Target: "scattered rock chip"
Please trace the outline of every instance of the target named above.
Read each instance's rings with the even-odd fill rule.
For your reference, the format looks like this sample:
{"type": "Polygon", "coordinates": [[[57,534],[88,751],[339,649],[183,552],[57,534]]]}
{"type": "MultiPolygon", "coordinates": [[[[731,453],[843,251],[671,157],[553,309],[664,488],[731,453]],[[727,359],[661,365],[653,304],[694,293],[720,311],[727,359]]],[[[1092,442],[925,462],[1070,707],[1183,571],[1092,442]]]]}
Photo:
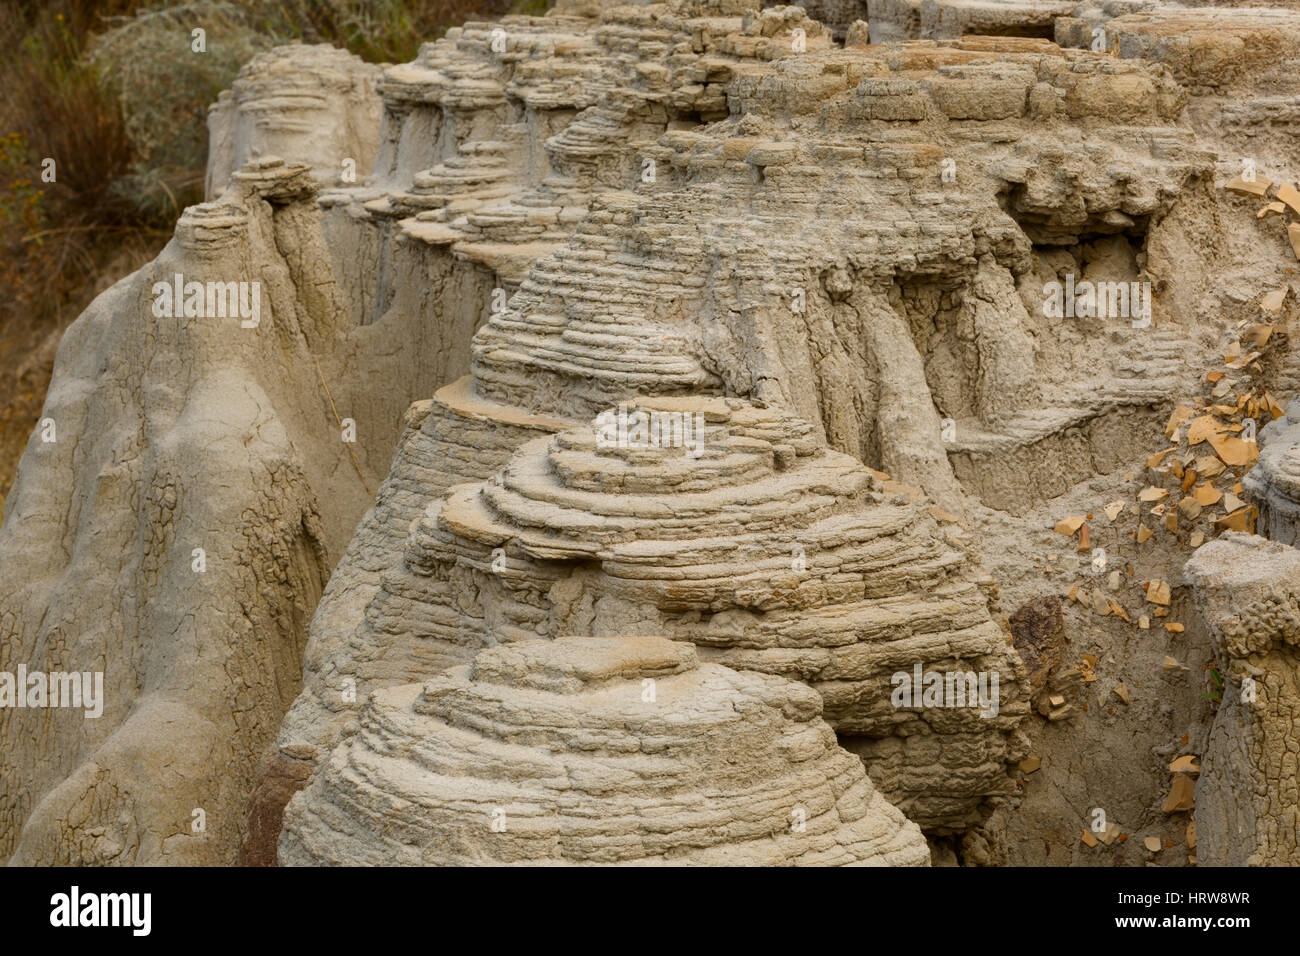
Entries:
{"type": "Polygon", "coordinates": [[[1077,516],[1071,516],[1060,520],[1054,527],[1055,531],[1072,537],[1083,525],[1086,519],[1082,514],[1077,516]]]}
{"type": "Polygon", "coordinates": [[[1174,776],[1170,791],[1162,807],[1162,812],[1168,814],[1192,809],[1194,805],[1195,785],[1188,773],[1179,773],[1174,776]]]}
{"type": "MultiPolygon", "coordinates": [[[[1242,195],[1265,196],[1272,184],[1270,180],[1258,177],[1252,181],[1248,181],[1238,176],[1229,181],[1224,188],[1231,192],[1242,195]]],[[[1279,188],[1278,198],[1282,199],[1281,188],[1288,188],[1286,184],[1279,188]]]]}
{"type": "Polygon", "coordinates": [[[1171,600],[1171,591],[1169,583],[1162,579],[1155,579],[1147,582],[1145,590],[1145,597],[1148,602],[1159,605],[1168,606],[1171,600]]]}

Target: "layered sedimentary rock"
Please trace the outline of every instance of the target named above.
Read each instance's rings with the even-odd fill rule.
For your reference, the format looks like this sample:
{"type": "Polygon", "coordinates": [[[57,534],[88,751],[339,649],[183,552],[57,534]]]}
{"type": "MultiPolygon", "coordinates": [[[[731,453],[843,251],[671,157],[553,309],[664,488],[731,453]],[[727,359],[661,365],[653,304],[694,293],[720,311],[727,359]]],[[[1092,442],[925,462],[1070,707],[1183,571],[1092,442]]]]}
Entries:
{"type": "Polygon", "coordinates": [[[424,683],[387,688],[371,698],[357,731],[342,743],[286,812],[280,856],[284,864],[407,865],[542,864],[797,865],[928,865],[930,852],[918,828],[887,802],[820,716],[821,698],[796,682],[700,662],[690,646],[661,638],[645,636],[524,642],[492,648],[424,683]]]}
{"type": "MultiPolygon", "coordinates": [[[[1209,160],[1176,125],[1185,94],[1159,73],[1029,38],[792,53],[784,34],[804,14],[779,10],[697,19],[687,4],[605,9],[596,22],[503,20],[506,56],[492,53],[492,26],[473,24],[424,50],[415,67],[391,70],[383,85],[391,119],[374,184],[324,197],[339,236],[369,229],[379,262],[440,246],[507,276],[533,251],[539,257],[516,277],[517,291],[474,338],[472,375],[418,407],[377,500],[340,565],[315,620],[303,697],[288,716],[266,773],[268,798],[254,800],[251,858],[268,858],[283,793],[305,777],[353,707],[340,693],[344,679],[373,687],[401,681],[408,666],[445,667],[445,651],[396,653],[385,675],[381,643],[410,595],[382,596],[382,580],[401,576],[409,524],[459,482],[489,478],[528,438],[586,422],[629,395],[746,394],[809,421],[815,438],[923,488],[958,513],[969,490],[996,506],[1017,509],[1125,460],[1154,436],[1158,404],[1194,350],[1182,332],[1156,332],[1165,344],[1153,361],[1126,314],[1061,326],[1043,313],[1043,283],[1061,278],[1133,280],[1170,269],[1160,251],[1188,246],[1183,209],[1208,184],[1209,160]],[[546,160],[503,161],[502,133],[527,134],[544,115],[565,125],[544,141],[546,160]],[[535,75],[551,106],[557,90],[591,90],[581,112],[539,114],[522,79],[535,75]],[[633,39],[675,51],[667,72],[640,67],[625,53],[633,39]],[[1066,122],[1071,144],[1041,131],[1066,122]],[[1086,344],[1109,340],[1101,364],[1086,344]],[[584,82],[555,83],[560,67],[584,82]],[[565,209],[580,211],[576,227],[565,226],[565,209]],[[413,170],[444,156],[426,175],[413,170]],[[392,188],[407,175],[416,189],[392,188]]],[[[925,817],[936,828],[968,818],[948,807],[925,817]]]]}
{"type": "Polygon", "coordinates": [[[1199,549],[1186,568],[1195,587],[1197,603],[1209,627],[1223,679],[1222,700],[1211,731],[1196,792],[1197,861],[1209,865],[1296,865],[1300,860],[1300,768],[1297,764],[1296,742],[1300,737],[1300,720],[1294,704],[1300,689],[1300,550],[1249,535],[1232,533],[1199,549]]]}
{"type": "Polygon", "coordinates": [[[447,259],[478,270],[484,282],[439,297],[447,326],[457,312],[483,318],[496,289],[513,294],[533,261],[565,243],[598,193],[626,189],[646,171],[640,151],[668,130],[726,117],[725,85],[736,68],[766,62],[790,50],[795,29],[809,50],[829,47],[829,32],[797,7],[759,11],[757,3],[733,2],[621,7],[601,4],[560,6],[552,17],[508,17],[499,23],[472,22],[423,47],[415,62],[388,69],[380,82],[384,116],[374,177],[365,185],[326,194],[322,199],[340,278],[363,322],[415,308],[442,284],[447,259]],[[647,61],[672,53],[667,65],[647,61]]]}
{"type": "Polygon", "coordinates": [[[794,5],[805,10],[811,18],[828,27],[836,41],[843,42],[853,29],[860,31],[866,24],[868,0],[801,0],[794,5]]]}
{"type": "MultiPolygon", "coordinates": [[[[521,82],[502,94],[495,79],[485,118],[446,62],[473,76],[501,75],[489,25],[472,24],[421,53],[438,70],[394,70],[386,82],[392,159],[381,153],[379,179],[412,175],[419,163],[446,156],[427,181],[466,184],[467,194],[434,195],[438,207],[382,227],[408,195],[373,187],[327,196],[341,249],[352,252],[357,223],[374,234],[379,292],[354,296],[358,310],[400,307],[385,278],[401,256],[415,264],[429,243],[445,243],[453,255],[503,268],[503,253],[558,243],[520,282],[519,292],[476,341],[474,380],[436,399],[398,456],[429,463],[447,442],[460,448],[428,488],[427,501],[456,481],[487,476],[532,429],[555,419],[579,422],[635,392],[735,392],[790,406],[843,449],[960,507],[953,469],[996,504],[1014,507],[1124,459],[1124,447],[1141,444],[1147,405],[1168,385],[1172,363],[1137,360],[1128,348],[1109,349],[1111,378],[1082,345],[1090,334],[1133,338],[1124,320],[1072,327],[1061,340],[1041,312],[1041,272],[1136,278],[1138,265],[1124,236],[1166,215],[1207,168],[1171,123],[1181,104],[1179,91],[1136,67],[1094,57],[1000,45],[800,54],[768,66],[739,58],[735,50],[783,51],[762,26],[788,14],[690,20],[688,7],[607,9],[598,23],[506,19],[501,28],[516,78],[536,53],[543,89],[553,91],[564,59],[586,50],[581,77],[558,88],[590,91],[597,104],[567,100],[570,123],[543,143],[551,164],[500,161],[494,121],[529,90],[521,82]],[[634,38],[673,49],[683,66],[667,73],[639,68],[623,51],[634,38]],[[736,112],[720,124],[658,135],[634,119],[647,109],[672,126],[720,113],[725,102],[736,112]],[[1012,125],[1018,145],[998,137],[977,157],[962,147],[995,119],[1012,125]],[[1079,139],[1068,149],[1033,133],[1058,118],[1077,123],[1079,139]],[[588,210],[577,233],[563,245],[552,235],[566,208],[588,210]],[[1034,376],[1068,384],[1041,405],[1034,376]],[[1034,232],[1032,241],[997,203],[1001,193],[1034,232]],[[945,185],[941,161],[950,147],[958,179],[945,185]],[[541,185],[518,184],[519,169],[536,170],[541,185]],[[943,413],[954,420],[953,441],[944,443],[943,413]],[[478,195],[488,175],[501,176],[489,196],[478,195]],[[543,221],[524,234],[518,225],[529,216],[543,221]],[[449,438],[468,420],[477,434],[449,438]],[[1142,127],[1109,125],[1118,115],[1142,127]],[[1064,162],[1069,175],[1045,176],[1064,162]]],[[[401,464],[339,570],[340,593],[361,595],[396,557],[401,532],[423,503],[401,464]]],[[[351,611],[320,615],[323,645],[349,633],[363,601],[349,600],[351,611]]],[[[519,99],[527,131],[539,112],[519,99]]]]}
{"type": "Polygon", "coordinates": [[[985,801],[1011,792],[1007,765],[1024,755],[1015,729],[1027,711],[1020,663],[1004,631],[989,618],[987,577],[944,538],[934,517],[899,493],[889,494],[855,458],[823,448],[808,423],[734,399],[659,399],[626,405],[597,424],[524,444],[486,483],[458,486],[414,521],[400,561],[386,574],[357,631],[322,665],[323,685],[313,682],[290,720],[316,747],[329,745],[352,714],[344,690],[353,688],[359,701],[373,688],[436,673],[494,642],[574,635],[660,634],[695,643],[708,660],[806,681],[826,700],[826,719],[862,755],[877,785],[912,819],[933,830],[961,830],[980,821],[985,801]],[[991,675],[996,700],[983,712],[974,696],[954,709],[895,704],[892,677],[918,666],[928,672],[991,675]],[[647,438],[652,429],[672,436],[665,444],[647,438]]]}
{"type": "Polygon", "coordinates": [[[1300,544],[1300,402],[1293,401],[1287,408],[1284,416],[1269,423],[1257,433],[1260,446],[1259,461],[1242,481],[1245,498],[1259,510],[1258,531],[1270,539],[1292,546],[1300,544]]]}
{"type": "Polygon", "coordinates": [[[205,195],[210,202],[226,189],[233,174],[250,160],[269,154],[309,166],[318,185],[354,182],[371,173],[378,148],[381,102],[376,86],[382,69],[333,46],[297,44],[279,47],[257,55],[242,68],[231,89],[222,92],[208,114],[209,148],[205,195]]]}
{"type": "Polygon", "coordinates": [[[581,420],[628,393],[712,391],[750,395],[790,407],[819,428],[831,444],[957,505],[959,478],[993,506],[1015,509],[1121,460],[1124,433],[1141,436],[1149,404],[1171,381],[1169,364],[1134,360],[1128,344],[1138,336],[1123,317],[1076,325],[1062,337],[1043,309],[1043,285],[1060,278],[1134,280],[1167,269],[1150,255],[1136,258],[1131,244],[1205,183],[1209,159],[1176,130],[1115,135],[1114,120],[1157,125],[1178,115],[1181,93],[1138,68],[1091,56],[1066,57],[992,41],[967,49],[921,47],[785,58],[766,71],[739,72],[728,88],[733,117],[703,129],[668,133],[643,153],[659,173],[632,193],[602,193],[566,248],[537,262],[506,310],[492,317],[475,344],[474,393],[502,404],[581,420]],[[1069,149],[1033,130],[1067,116],[1085,132],[1069,149]],[[1016,126],[1015,143],[984,142],[974,155],[961,142],[986,133],[990,120],[1016,126]],[[1078,362],[1092,336],[1119,338],[1106,365],[1078,362]],[[1074,429],[1083,441],[1060,440],[1074,429]]]}
{"type": "MultiPolygon", "coordinates": [[[[424,49],[415,64],[391,69],[384,78],[385,134],[374,183],[324,197],[342,282],[366,321],[428,297],[409,277],[440,271],[446,254],[482,265],[504,293],[521,292],[493,321],[509,347],[479,349],[475,392],[528,411],[588,417],[613,398],[639,391],[726,391],[789,403],[839,447],[949,500],[958,494],[952,468],[999,508],[1052,494],[1123,459],[1123,435],[1140,435],[1148,404],[1170,386],[1178,355],[1199,347],[1168,329],[1154,362],[1122,316],[1078,325],[1063,343],[1043,312],[1043,284],[1058,279],[1134,281],[1170,274],[1166,255],[1196,250],[1179,210],[1208,183],[1209,159],[1176,124],[1186,96],[1159,74],[1033,40],[959,41],[955,46],[833,50],[822,28],[798,9],[678,5],[606,8],[597,20],[508,18],[498,26],[472,23],[424,49]],[[518,383],[542,375],[573,408],[537,405],[518,383]],[[572,373],[524,358],[518,370],[501,369],[532,342],[572,373]],[[672,51],[668,67],[651,69],[631,56],[631,49],[672,51]],[[1106,363],[1077,361],[1105,336],[1119,337],[1106,363]],[[639,377],[603,365],[610,354],[646,364],[639,377]],[[957,423],[949,448],[939,440],[944,416],[957,423]],[[1017,129],[989,135],[993,120],[1017,129]],[[1046,486],[1019,487],[1030,475],[1046,486]]],[[[480,286],[459,305],[442,296],[444,309],[484,308],[494,288],[480,286]]]]}
{"type": "Polygon", "coordinates": [[[1300,42],[1293,36],[1300,10],[1275,8],[1266,4],[1248,9],[1223,8],[1219,5],[1190,6],[1147,2],[1080,3],[1074,16],[1057,20],[1057,41],[1089,45],[1097,28],[1104,30],[1107,49],[1113,49],[1119,57],[1155,61],[1169,69],[1197,94],[1279,82],[1295,84],[1287,64],[1295,58],[1300,42]]]}
{"type": "MultiPolygon", "coordinates": [[[[466,24],[381,75],[343,55],[300,47],[259,59],[214,111],[214,181],[246,157],[278,149],[307,167],[255,158],[224,196],[189,213],[165,255],[98,301],[67,338],[49,403],[61,453],[34,436],[0,541],[0,570],[18,586],[0,605],[5,664],[83,669],[102,657],[113,694],[100,731],[54,713],[0,713],[1,771],[18,782],[0,800],[0,851],[23,861],[209,862],[274,860],[284,805],[326,759],[380,738],[347,738],[368,698],[467,662],[486,644],[586,634],[667,634],[732,667],[792,677],[817,689],[843,745],[863,756],[882,791],[925,827],[996,859],[972,828],[1004,793],[1028,694],[978,559],[1021,562],[998,580],[1020,607],[1043,596],[1024,571],[1048,501],[1090,482],[1108,490],[1160,446],[1170,398],[1201,376],[1229,320],[1253,319],[1255,289],[1292,261],[1283,230],[1269,248],[1211,189],[1249,142],[1287,156],[1295,15],[1285,11],[1177,11],[1148,2],[1088,4],[881,1],[764,8],[749,0],[619,6],[578,0],[548,16],[466,24]],[[223,282],[258,277],[267,289],[260,329],[151,316],[150,283],[186,273],[223,282]],[[593,419],[629,400],[646,410],[703,414],[718,441],[700,455],[594,447],[593,419]],[[890,676],[915,667],[1001,673],[999,716],[892,705],[890,676]],[[1054,314],[1047,306],[1051,284],[1126,292],[1120,312],[1054,314]],[[366,150],[371,83],[384,109],[373,174],[359,155],[357,184],[343,179],[341,159],[366,150]],[[180,524],[223,536],[205,575],[190,571],[194,534],[167,537],[180,524]],[[145,788],[141,767],[166,764],[180,749],[185,786],[145,788]],[[263,768],[252,767],[302,674],[304,685],[263,768]],[[207,808],[207,838],[192,840],[193,808],[207,808]],[[1106,31],[1105,52],[1091,52],[1093,28],[1106,31]],[[185,718],[151,717],[163,702],[185,718]]],[[[1116,767],[1150,755],[1161,727],[1154,706],[1121,755],[1064,730],[1036,780],[1067,771],[1104,797],[1146,806],[1116,767]]],[[[1061,624],[1046,609],[1024,618],[1037,709],[1061,717],[1059,682],[1078,674],[1061,647],[1115,648],[1105,624],[1061,624]]],[[[1075,825],[1069,806],[1010,822],[1010,844],[1038,848],[1075,825]]],[[[1274,380],[1300,383],[1300,363],[1284,357],[1274,380]]],[[[378,702],[364,720],[409,709],[378,702]]]]}
{"type": "Polygon", "coordinates": [[[1057,18],[1073,13],[1077,5],[1076,0],[866,0],[867,14],[863,19],[869,22],[871,42],[878,43],[920,38],[941,40],[958,38],[971,34],[990,36],[1053,38],[1057,18]]]}

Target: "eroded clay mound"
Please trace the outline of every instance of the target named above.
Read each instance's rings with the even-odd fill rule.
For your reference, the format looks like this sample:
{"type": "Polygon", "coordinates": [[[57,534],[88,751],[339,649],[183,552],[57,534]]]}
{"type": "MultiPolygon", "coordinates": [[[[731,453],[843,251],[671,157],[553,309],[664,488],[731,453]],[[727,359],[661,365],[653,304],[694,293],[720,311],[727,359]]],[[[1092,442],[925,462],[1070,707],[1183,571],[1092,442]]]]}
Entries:
{"type": "Polygon", "coordinates": [[[426,683],[389,688],[372,697],[357,732],[338,747],[312,781],[287,807],[280,847],[281,863],[389,865],[550,864],[928,865],[929,852],[921,832],[874,788],[858,759],[840,748],[830,727],[821,720],[819,695],[798,683],[700,662],[690,646],[656,637],[576,638],[498,646],[426,683]]]}
{"type": "Polygon", "coordinates": [[[103,293],[63,337],[43,415],[48,422],[28,443],[0,537],[0,639],[7,671],[103,673],[102,715],[89,720],[80,708],[0,708],[0,857],[23,863],[233,863],[245,829],[247,799],[258,763],[300,685],[308,623],[325,583],[384,472],[410,402],[445,381],[456,351],[407,346],[437,332],[396,320],[381,328],[363,327],[347,312],[333,277],[310,167],[264,156],[237,173],[220,199],[188,209],[158,260],[103,293]]]}
{"type": "Polygon", "coordinates": [[[35,671],[103,672],[102,714],[89,720],[79,708],[0,709],[0,857],[26,864],[232,863],[256,761],[299,685],[306,626],[341,542],[340,511],[365,494],[353,474],[353,489],[335,483],[323,516],[316,497],[331,484],[326,461],[339,462],[335,425],[311,383],[340,317],[322,248],[314,190],[306,166],[269,162],[240,174],[219,202],[188,208],[159,259],[102,294],[62,339],[44,412],[54,432],[34,435],[25,453],[0,540],[0,577],[11,585],[0,598],[0,641],[7,659],[35,671]],[[218,319],[185,312],[184,282],[243,282],[218,319]]]}
{"type": "Polygon", "coordinates": [[[901,493],[887,491],[856,458],[826,449],[807,422],[736,399],[660,399],[629,404],[591,425],[527,443],[487,482],[456,488],[412,525],[404,556],[386,575],[354,636],[326,665],[326,686],[312,685],[296,706],[293,724],[318,746],[329,741],[328,723],[349,717],[345,691],[355,684],[359,693],[462,662],[486,643],[572,635],[661,634],[697,644],[707,659],[810,683],[825,699],[827,720],[863,757],[881,789],[912,818],[928,829],[961,829],[979,823],[986,799],[1011,793],[1008,765],[1024,755],[1016,727],[1027,712],[1020,659],[988,612],[988,578],[944,537],[936,519],[901,493]],[[952,708],[894,705],[892,677],[922,671],[992,674],[998,681],[998,704],[985,714],[974,701],[952,708]],[[651,424],[663,445],[647,445],[651,424]]]}

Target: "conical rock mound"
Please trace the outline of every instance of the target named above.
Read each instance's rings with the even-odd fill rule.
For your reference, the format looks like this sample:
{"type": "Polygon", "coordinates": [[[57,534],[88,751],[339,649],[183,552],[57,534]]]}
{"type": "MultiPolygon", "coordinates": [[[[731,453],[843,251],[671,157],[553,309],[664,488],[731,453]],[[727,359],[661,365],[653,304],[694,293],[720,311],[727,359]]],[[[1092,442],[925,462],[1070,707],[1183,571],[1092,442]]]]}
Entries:
{"type": "Polygon", "coordinates": [[[709,661],[806,682],[822,695],[828,720],[894,803],[926,830],[951,831],[978,824],[990,804],[1012,792],[1008,767],[1025,755],[1019,724],[1028,710],[1019,658],[990,613],[991,581],[945,534],[934,517],[848,455],[824,448],[807,423],[784,412],[732,398],[663,397],[627,403],[589,425],[526,443],[494,477],[456,487],[413,522],[401,562],[386,573],[361,625],[324,668],[329,677],[310,711],[300,700],[298,717],[328,749],[330,723],[340,730],[350,716],[345,691],[354,684],[361,693],[432,676],[443,668],[464,663],[487,643],[567,636],[662,635],[696,645],[709,661]],[[895,698],[902,675],[912,681],[918,666],[925,675],[997,679],[997,705],[983,710],[973,698],[947,706],[895,698]]]}
{"type": "Polygon", "coordinates": [[[499,645],[425,683],[389,688],[372,696],[357,732],[346,739],[286,810],[279,860],[286,864],[569,864],[928,865],[929,851],[920,831],[875,789],[858,759],[839,747],[815,692],[794,681],[700,662],[693,647],[659,637],[577,638],[499,645]]]}

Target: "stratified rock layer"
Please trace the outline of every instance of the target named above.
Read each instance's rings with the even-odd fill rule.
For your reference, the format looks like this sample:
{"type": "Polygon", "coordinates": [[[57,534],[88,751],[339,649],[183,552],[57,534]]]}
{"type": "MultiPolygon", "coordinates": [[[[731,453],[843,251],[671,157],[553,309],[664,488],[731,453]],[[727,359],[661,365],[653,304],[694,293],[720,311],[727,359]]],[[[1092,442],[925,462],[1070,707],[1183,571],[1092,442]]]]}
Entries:
{"type": "Polygon", "coordinates": [[[311,167],[313,178],[322,186],[357,181],[371,172],[378,148],[381,108],[377,85],[382,69],[333,46],[297,44],[279,47],[257,55],[241,69],[230,90],[223,91],[208,113],[209,149],[205,194],[208,200],[216,199],[229,185],[232,175],[249,161],[269,154],[311,167]]]}
{"type": "MultiPolygon", "coordinates": [[[[0,602],[3,664],[87,669],[102,657],[114,700],[100,728],[59,715],[0,715],[0,771],[17,782],[0,795],[0,852],[24,861],[229,862],[242,838],[247,861],[273,860],[284,803],[357,716],[344,682],[374,690],[422,679],[493,640],[578,633],[670,633],[734,663],[809,680],[827,695],[828,714],[893,795],[932,830],[963,829],[1002,785],[1014,735],[971,714],[880,712],[887,653],[927,667],[953,654],[937,606],[992,640],[976,570],[949,561],[959,542],[1018,564],[999,581],[1028,603],[1032,539],[1055,522],[1023,517],[1158,450],[1167,401],[1194,379],[1229,321],[1256,319],[1256,295],[1295,264],[1279,219],[1230,221],[1212,185],[1251,152],[1277,171],[1292,154],[1297,13],[1278,10],[1182,10],[1143,0],[1078,5],[984,0],[814,0],[806,10],[742,0],[687,0],[632,6],[573,0],[549,16],[465,24],[374,82],[384,110],[372,177],[343,182],[340,158],[366,152],[373,67],[301,46],[260,60],[214,112],[214,169],[233,170],[245,152],[277,148],[311,167],[246,166],[258,187],[192,212],[159,262],[105,294],[69,335],[50,396],[61,445],[29,450],[0,543],[0,571],[16,585],[0,602]],[[919,487],[975,535],[899,519],[878,533],[896,552],[861,570],[869,599],[894,597],[872,573],[907,568],[898,617],[848,637],[858,593],[817,561],[859,561],[861,539],[803,546],[809,580],[777,582],[795,547],[767,498],[766,528],[736,529],[725,510],[697,512],[744,545],[755,566],[730,564],[716,538],[691,541],[652,511],[632,522],[559,462],[604,458],[563,437],[621,401],[641,396],[741,396],[808,424],[802,436],[919,487]],[[271,295],[260,332],[150,318],[147,282],[182,272],[225,281],[259,276],[271,295]],[[1152,315],[1048,316],[1048,282],[1149,283],[1152,315]],[[245,818],[251,762],[295,686],[299,655],[306,689],[287,717],[245,818]],[[595,515],[645,536],[683,577],[655,573],[648,555],[591,527],[595,515]],[[192,538],[216,535],[221,556],[192,594],[192,538]],[[158,787],[138,767],[169,765],[189,783],[158,787]],[[208,810],[208,837],[191,840],[191,809],[208,810]],[[186,719],[150,717],[155,692],[186,719]],[[356,445],[340,444],[336,414],[356,425],[356,445]],[[330,184],[318,217],[308,180],[330,184]],[[305,650],[303,628],[331,567],[305,650]],[[339,94],[343,116],[319,111],[339,94]],[[544,464],[546,481],[517,481],[544,464]],[[699,583],[720,588],[715,608],[699,583]]],[[[1119,751],[1059,733],[1007,842],[1046,847],[1094,790],[1139,812],[1144,794],[1128,770],[1174,730],[1155,709],[1123,720],[1119,751]],[[1090,782],[1077,801],[1062,796],[1061,774],[1090,782]]],[[[800,494],[883,515],[896,492],[850,482],[800,494]]],[[[772,444],[773,475],[827,473],[789,439],[772,444]]],[[[628,500],[687,500],[665,468],[628,500]]],[[[1077,647],[1116,648],[1111,621],[1086,624],[1077,647]]],[[[1064,666],[1034,676],[1048,708],[1064,666]]],[[[1280,362],[1285,398],[1300,381],[1294,356],[1280,362]]],[[[820,535],[828,519],[816,508],[790,513],[820,535]]],[[[1004,678],[1004,721],[1023,696],[1004,678]]],[[[781,479],[742,470],[741,488],[781,479]]]]}
{"type": "Polygon", "coordinates": [[[372,697],[356,733],[344,741],[287,810],[279,855],[283,864],[414,865],[535,864],[801,865],[928,865],[930,853],[918,828],[887,802],[820,717],[819,695],[795,682],[699,662],[690,646],[652,636],[520,643],[484,650],[473,660],[425,683],[388,688],[372,697]]]}
{"type": "Polygon", "coordinates": [[[1300,544],[1300,402],[1293,401],[1287,408],[1284,416],[1269,423],[1258,434],[1260,452],[1258,462],[1242,481],[1245,498],[1259,510],[1258,529],[1268,538],[1292,546],[1300,544]]]}
{"type": "Polygon", "coordinates": [[[629,404],[592,426],[529,442],[485,483],[459,486],[413,522],[401,561],[387,573],[354,635],[323,665],[324,685],[312,682],[289,723],[318,747],[351,715],[343,691],[355,685],[358,692],[436,673],[489,643],[571,635],[660,634],[695,643],[709,660],[804,681],[821,692],[828,722],[862,754],[879,787],[912,819],[931,829],[962,829],[979,821],[984,800],[1011,792],[1007,765],[1024,754],[1015,728],[1027,711],[1019,659],[987,608],[989,580],[944,538],[935,519],[898,493],[888,494],[857,459],[824,449],[806,422],[734,399],[658,399],[629,404]],[[917,665],[928,671],[997,674],[999,712],[982,716],[974,702],[955,709],[893,706],[891,677],[917,665]],[[677,440],[648,446],[649,433],[677,440]]]}
{"type": "Polygon", "coordinates": [[[864,18],[869,24],[871,42],[877,43],[920,38],[941,40],[958,38],[971,34],[995,36],[1052,39],[1056,20],[1073,12],[1078,4],[1073,0],[857,0],[868,8],[864,18]]]}
{"type": "Polygon", "coordinates": [[[1171,274],[1170,254],[1195,252],[1184,207],[1204,193],[1211,160],[1178,125],[1187,94],[1161,73],[1037,39],[968,37],[946,45],[834,48],[822,28],[797,8],[675,3],[603,8],[597,18],[507,18],[500,24],[470,23],[384,75],[385,131],[373,182],[324,196],[344,287],[360,312],[404,311],[418,295],[405,279],[441,250],[494,271],[512,300],[497,308],[475,349],[473,394],[523,411],[586,420],[614,401],[639,393],[732,392],[786,405],[820,429],[830,444],[954,504],[963,484],[993,506],[1015,510],[1117,464],[1136,448],[1172,384],[1180,356],[1198,351],[1183,333],[1135,333],[1124,315],[1061,327],[1043,313],[1043,284],[1073,273],[1079,281],[1130,281],[1171,274]],[[643,62],[649,50],[669,55],[664,67],[643,62]],[[955,436],[940,441],[944,416],[956,422],[955,436]]]}
{"type": "MultiPolygon", "coordinates": [[[[331,746],[351,709],[339,692],[347,678],[378,688],[438,669],[472,651],[486,628],[458,622],[497,618],[492,586],[437,598],[411,569],[432,558],[404,553],[410,524],[459,483],[490,478],[527,439],[586,423],[619,401],[639,395],[741,394],[792,412],[812,425],[812,437],[920,487],[958,514],[968,493],[1013,512],[1126,460],[1158,435],[1159,406],[1196,349],[1182,330],[1136,331],[1126,315],[1063,325],[1043,312],[1043,283],[1065,278],[1134,281],[1170,270],[1166,254],[1205,247],[1186,238],[1196,223],[1187,206],[1208,187],[1209,158],[1178,125],[1186,95],[1165,76],[1104,56],[1061,50],[1043,39],[966,38],[953,43],[835,49],[801,10],[681,3],[601,9],[590,21],[561,17],[466,25],[384,77],[386,132],[373,182],[322,198],[340,258],[381,264],[374,295],[354,266],[338,264],[357,311],[409,310],[410,284],[431,254],[483,264],[514,293],[475,336],[471,375],[417,407],[374,508],[358,529],[315,618],[303,696],[287,717],[252,815],[274,821],[283,786],[331,746]],[[463,627],[463,635],[431,642],[402,638],[410,621],[421,634],[463,627]],[[651,49],[672,54],[662,70],[640,59],[651,49]],[[805,30],[807,47],[796,52],[794,29],[805,30]]],[[[937,734],[916,759],[877,746],[873,770],[890,796],[933,828],[966,827],[1016,748],[944,745],[937,734]]],[[[581,627],[577,612],[550,630],[553,600],[506,594],[501,604],[551,635],[581,627]]],[[[743,600],[723,616],[737,648],[764,643],[743,600]]],[[[798,666],[834,697],[841,689],[806,660],[798,666]]],[[[248,858],[265,860],[274,847],[264,835],[248,858]]],[[[875,692],[859,709],[884,706],[875,692]]]]}
{"type": "Polygon", "coordinates": [[[1231,533],[1198,549],[1185,570],[1195,587],[1197,605],[1208,624],[1223,677],[1222,700],[1212,728],[1195,794],[1198,865],[1300,865],[1300,762],[1296,743],[1300,738],[1300,654],[1300,551],[1247,534],[1231,533]]]}

